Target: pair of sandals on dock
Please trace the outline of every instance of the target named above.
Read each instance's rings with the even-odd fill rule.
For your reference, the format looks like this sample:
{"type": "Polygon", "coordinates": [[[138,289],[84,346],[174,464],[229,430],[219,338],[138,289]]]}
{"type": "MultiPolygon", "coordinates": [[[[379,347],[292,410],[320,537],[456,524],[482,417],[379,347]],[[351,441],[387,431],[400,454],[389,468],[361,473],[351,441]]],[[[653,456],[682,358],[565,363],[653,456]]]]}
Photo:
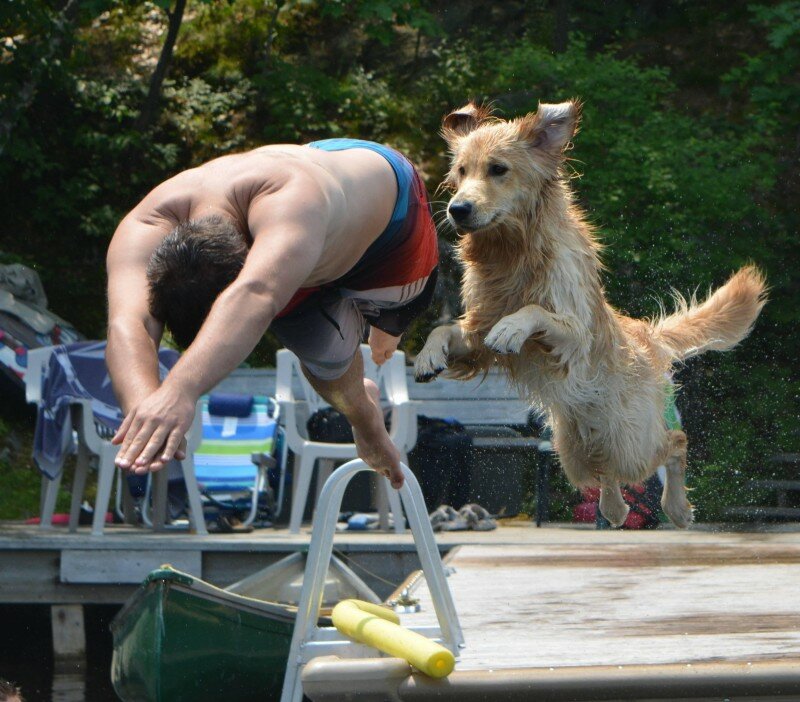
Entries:
{"type": "Polygon", "coordinates": [[[497,524],[488,511],[477,503],[465,504],[458,512],[451,505],[441,505],[429,515],[430,521],[434,531],[464,531],[468,530],[481,531],[488,531],[497,528],[497,524]]]}

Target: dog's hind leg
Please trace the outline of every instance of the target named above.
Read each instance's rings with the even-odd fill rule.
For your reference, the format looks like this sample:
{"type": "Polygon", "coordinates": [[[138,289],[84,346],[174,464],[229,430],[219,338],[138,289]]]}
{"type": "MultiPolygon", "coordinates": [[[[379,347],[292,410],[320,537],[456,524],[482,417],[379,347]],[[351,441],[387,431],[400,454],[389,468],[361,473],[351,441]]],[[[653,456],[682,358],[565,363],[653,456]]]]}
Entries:
{"type": "Polygon", "coordinates": [[[662,508],[674,525],[680,528],[687,528],[693,522],[693,509],[687,498],[685,483],[685,474],[687,462],[687,439],[684,431],[675,430],[668,432],[669,452],[664,462],[666,469],[666,478],[661,500],[662,508]]]}
{"type": "Polygon", "coordinates": [[[599,505],[600,513],[614,526],[620,527],[625,521],[629,512],[629,508],[623,498],[621,491],[619,482],[610,478],[600,477],[601,487],[599,505]]]}

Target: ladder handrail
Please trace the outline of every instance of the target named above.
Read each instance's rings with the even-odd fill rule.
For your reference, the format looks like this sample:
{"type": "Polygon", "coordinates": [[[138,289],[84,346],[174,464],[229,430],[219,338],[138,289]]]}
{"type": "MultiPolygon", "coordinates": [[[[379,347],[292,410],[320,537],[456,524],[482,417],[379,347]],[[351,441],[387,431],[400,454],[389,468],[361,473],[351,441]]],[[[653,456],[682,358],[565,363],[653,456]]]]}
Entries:
{"type": "MultiPolygon", "coordinates": [[[[329,476],[320,494],[311,538],[284,683],[281,702],[300,702],[302,698],[301,668],[304,663],[304,647],[314,641],[324,591],[324,585],[332,552],[334,534],[344,492],[351,479],[359,472],[371,470],[361,459],[355,459],[341,466],[329,476]]],[[[408,467],[401,463],[405,481],[399,492],[432,599],[441,632],[442,643],[457,655],[464,642],[463,635],[418,481],[408,467]]]]}

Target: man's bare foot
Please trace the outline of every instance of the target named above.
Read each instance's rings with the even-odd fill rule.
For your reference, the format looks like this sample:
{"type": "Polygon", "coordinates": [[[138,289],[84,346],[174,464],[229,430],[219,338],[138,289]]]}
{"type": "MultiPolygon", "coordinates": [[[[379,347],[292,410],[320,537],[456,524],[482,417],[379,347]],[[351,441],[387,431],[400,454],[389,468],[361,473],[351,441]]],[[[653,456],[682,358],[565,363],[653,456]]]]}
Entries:
{"type": "Polygon", "coordinates": [[[388,435],[384,424],[378,388],[372,380],[364,379],[364,385],[366,392],[374,411],[364,426],[360,426],[357,431],[353,428],[354,439],[359,457],[366,462],[369,466],[389,479],[393,488],[398,489],[403,485],[404,477],[400,469],[399,454],[388,435]]]}
{"type": "Polygon", "coordinates": [[[401,337],[395,337],[373,326],[370,328],[369,343],[372,359],[376,364],[381,365],[387,361],[391,357],[398,347],[401,337]]]}

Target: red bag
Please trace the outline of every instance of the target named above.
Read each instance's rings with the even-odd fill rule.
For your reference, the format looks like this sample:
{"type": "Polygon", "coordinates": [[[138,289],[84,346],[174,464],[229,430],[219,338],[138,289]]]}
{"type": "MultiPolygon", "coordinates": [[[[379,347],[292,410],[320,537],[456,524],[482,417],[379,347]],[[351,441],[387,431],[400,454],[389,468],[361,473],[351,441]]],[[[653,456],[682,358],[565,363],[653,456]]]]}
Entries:
{"type": "MultiPolygon", "coordinates": [[[[659,516],[661,488],[660,480],[654,474],[643,485],[623,486],[622,491],[623,496],[630,509],[629,513],[622,527],[626,529],[643,529],[656,528],[660,523],[659,516]]],[[[587,488],[582,491],[584,501],[573,508],[574,521],[580,523],[592,523],[596,521],[600,491],[599,488],[587,488]]]]}

